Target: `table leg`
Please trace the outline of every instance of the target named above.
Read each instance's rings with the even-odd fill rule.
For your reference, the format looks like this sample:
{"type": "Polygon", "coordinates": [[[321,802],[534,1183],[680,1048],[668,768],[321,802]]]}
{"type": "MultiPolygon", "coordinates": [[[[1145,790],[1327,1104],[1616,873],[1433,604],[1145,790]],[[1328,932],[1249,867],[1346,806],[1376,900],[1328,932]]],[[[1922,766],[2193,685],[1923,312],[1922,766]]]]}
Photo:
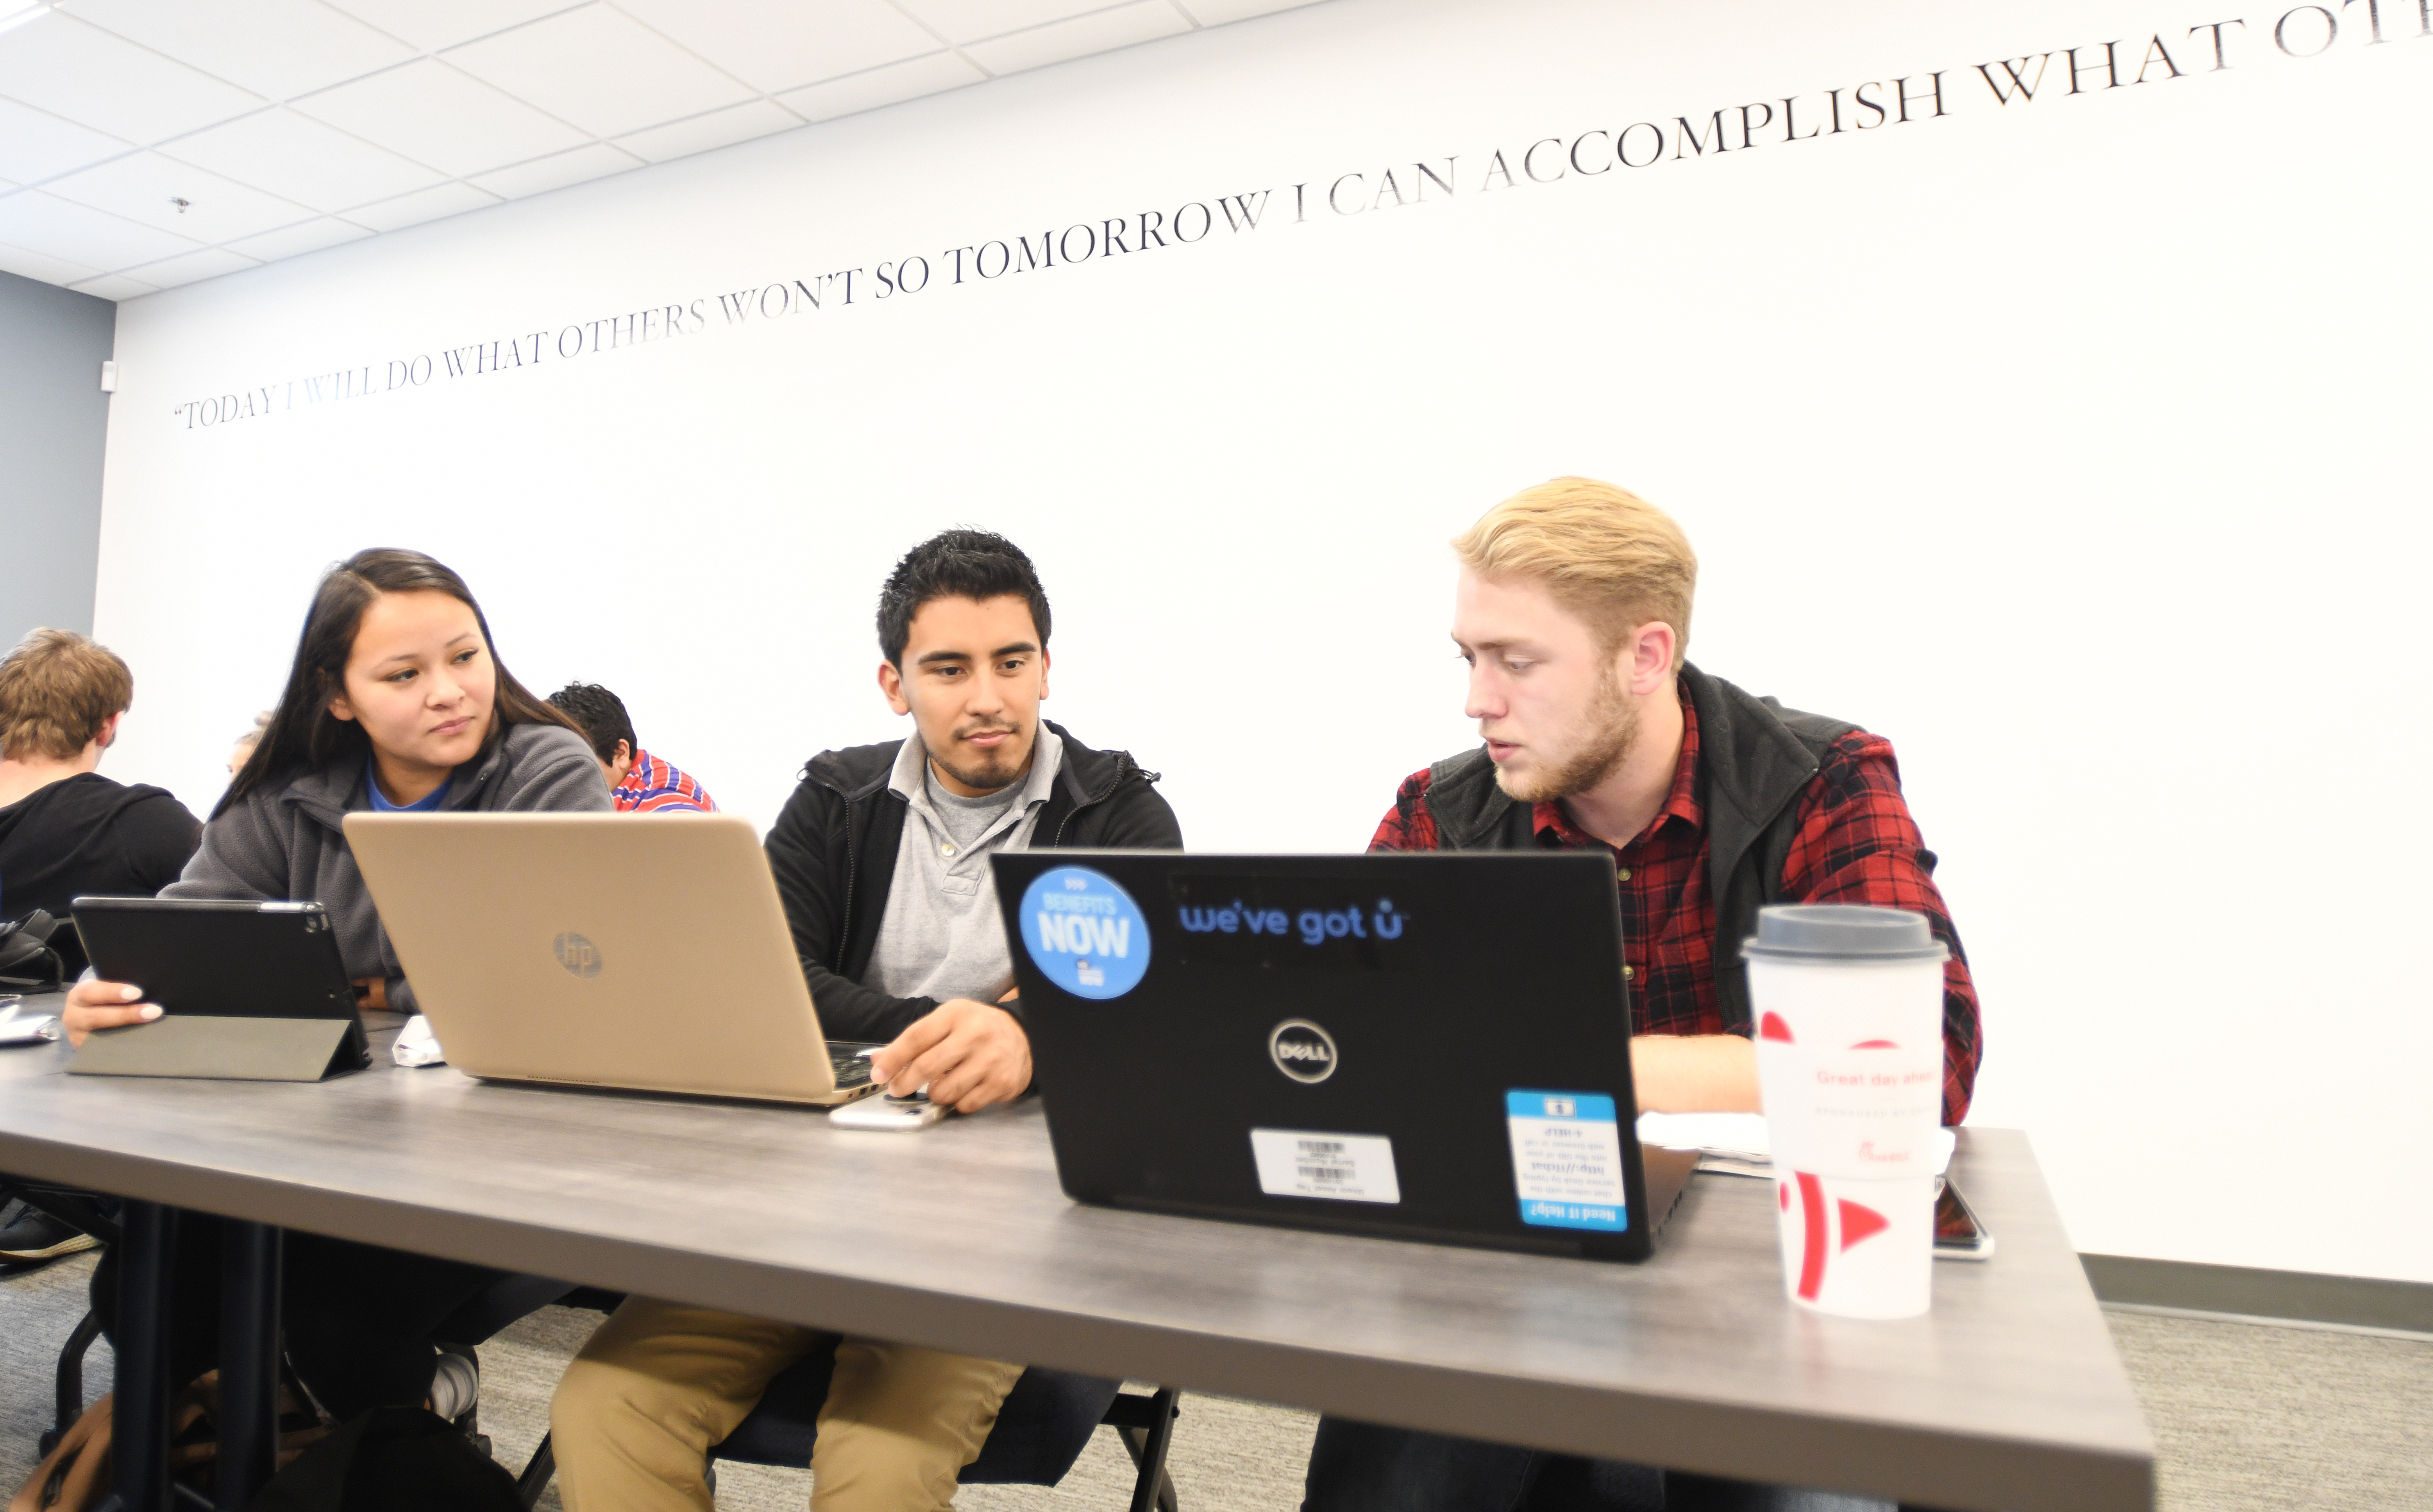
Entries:
{"type": "Polygon", "coordinates": [[[273,1226],[230,1220],[223,1225],[219,1411],[215,1501],[225,1508],[243,1508],[276,1470],[282,1234],[273,1226]]]}
{"type": "Polygon", "coordinates": [[[171,1428],[170,1334],[179,1211],[166,1205],[130,1200],[125,1205],[119,1258],[119,1298],[115,1350],[112,1451],[116,1498],[128,1512],[170,1512],[174,1504],[169,1470],[171,1428]]]}

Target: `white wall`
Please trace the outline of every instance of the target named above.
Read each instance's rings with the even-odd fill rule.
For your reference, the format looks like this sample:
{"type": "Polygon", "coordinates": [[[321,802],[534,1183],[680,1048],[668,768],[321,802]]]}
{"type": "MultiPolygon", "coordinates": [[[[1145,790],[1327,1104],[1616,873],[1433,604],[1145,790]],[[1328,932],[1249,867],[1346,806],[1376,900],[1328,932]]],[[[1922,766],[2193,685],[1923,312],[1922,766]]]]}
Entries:
{"type": "MultiPolygon", "coordinates": [[[[2425,545],[2423,170],[2433,55],[2409,6],[2383,5],[2384,46],[2354,6],[2322,57],[2285,57],[2259,8],[2214,72],[2205,8],[2122,0],[2017,4],[1339,0],[1333,4],[1001,81],[265,267],[124,306],[97,623],[138,669],[140,702],[111,769],[210,802],[226,743],[275,692],[316,569],[364,544],[413,544],[459,567],[485,598],[506,662],[540,691],[579,675],[622,690],[647,740],[765,822],[811,752],[896,733],[873,685],[875,587],[899,551],[950,521],[1004,529],[1039,559],[1058,610],[1052,715],[1160,770],[1195,847],[1325,849],[1362,845],[1402,774],[1466,744],[1443,540],[1500,496],[1564,470],[1618,479],[1676,511],[1705,558],[1693,654],[1712,671],[1889,734],[1983,990],[1988,1050],[1976,1121],[2029,1128],[2083,1249],[2433,1281],[2433,1227],[2382,1170],[2424,1147],[2428,996],[2406,921],[2426,910],[2425,637],[2409,604],[2425,545]],[[953,287],[940,249],[1271,187],[1259,230],[953,287]],[[1480,193],[1492,153],[1722,108],[1733,151],[1480,193]],[[285,409],[289,381],[537,331],[538,365],[285,409]],[[1997,105],[1974,63],[2118,39],[2125,72],[2159,32],[2185,76],[2067,95],[2065,59],[2033,104],[1997,105]],[[1784,143],[1782,96],[1806,132],[1857,84],[1941,70],[1947,116],[1784,143]],[[1456,196],[1347,218],[1316,208],[1332,180],[1458,154],[1456,196]],[[714,296],[859,266],[853,305],[729,327],[714,296]],[[565,326],[699,298],[707,322],[673,339],[561,359],[565,326]],[[252,386],[279,408],[202,427],[176,405],[252,386]],[[929,286],[879,300],[870,268],[926,253],[929,286]],[[1778,115],[1742,150],[1736,105],[1761,100],[1778,115]]],[[[2298,11],[2282,38],[2306,52],[2323,25],[2298,11]]]]}

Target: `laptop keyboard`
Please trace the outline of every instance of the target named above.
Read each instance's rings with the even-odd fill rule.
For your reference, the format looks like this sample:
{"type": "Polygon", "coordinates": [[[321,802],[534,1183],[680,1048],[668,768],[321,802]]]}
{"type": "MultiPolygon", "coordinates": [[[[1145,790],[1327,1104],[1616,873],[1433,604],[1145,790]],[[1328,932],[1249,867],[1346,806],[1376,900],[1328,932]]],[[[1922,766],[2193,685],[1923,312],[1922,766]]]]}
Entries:
{"type": "Polygon", "coordinates": [[[830,1044],[829,1050],[835,1084],[840,1090],[867,1084],[871,1079],[869,1056],[865,1052],[874,1046],[830,1044]]]}

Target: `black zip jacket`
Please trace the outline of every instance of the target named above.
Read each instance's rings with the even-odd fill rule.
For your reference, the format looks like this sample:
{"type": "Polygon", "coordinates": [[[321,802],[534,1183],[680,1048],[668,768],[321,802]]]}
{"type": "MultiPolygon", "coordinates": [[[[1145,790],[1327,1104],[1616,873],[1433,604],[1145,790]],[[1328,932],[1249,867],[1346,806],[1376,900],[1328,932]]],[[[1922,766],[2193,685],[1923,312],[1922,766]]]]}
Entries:
{"type": "MultiPolygon", "coordinates": [[[[821,753],[806,765],[797,789],[766,838],[766,851],[824,1033],[834,1040],[889,1042],[938,1005],[933,998],[898,998],[863,984],[885,911],[909,806],[887,786],[903,743],[898,741],[821,753]]],[[[1143,771],[1127,752],[1102,752],[1084,747],[1059,725],[1042,722],[1063,740],[1063,765],[1030,838],[1033,847],[1180,849],[1182,841],[1173,811],[1152,787],[1159,774],[1143,771]]],[[[1019,1002],[1004,1005],[1020,1019],[1019,1002]]]]}
{"type": "Polygon", "coordinates": [[[20,920],[38,909],[49,912],[60,926],[49,939],[71,980],[88,964],[79,937],[71,926],[71,900],[80,894],[151,896],[177,880],[198,844],[201,827],[192,813],[165,790],[146,785],[126,786],[92,772],[54,782],[0,809],[0,920],[20,920]]]}

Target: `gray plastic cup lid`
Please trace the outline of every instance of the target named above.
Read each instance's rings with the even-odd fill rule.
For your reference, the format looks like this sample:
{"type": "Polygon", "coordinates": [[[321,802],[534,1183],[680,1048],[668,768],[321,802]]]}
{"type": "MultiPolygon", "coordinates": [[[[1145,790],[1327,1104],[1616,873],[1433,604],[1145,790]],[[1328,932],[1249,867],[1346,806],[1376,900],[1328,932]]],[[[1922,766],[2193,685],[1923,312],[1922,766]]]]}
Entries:
{"type": "Polygon", "coordinates": [[[1773,905],[1759,909],[1758,933],[1744,942],[1745,956],[1790,961],[1880,963],[1948,959],[1948,948],[1932,935],[1926,915],[1914,910],[1865,905],[1773,905]]]}

